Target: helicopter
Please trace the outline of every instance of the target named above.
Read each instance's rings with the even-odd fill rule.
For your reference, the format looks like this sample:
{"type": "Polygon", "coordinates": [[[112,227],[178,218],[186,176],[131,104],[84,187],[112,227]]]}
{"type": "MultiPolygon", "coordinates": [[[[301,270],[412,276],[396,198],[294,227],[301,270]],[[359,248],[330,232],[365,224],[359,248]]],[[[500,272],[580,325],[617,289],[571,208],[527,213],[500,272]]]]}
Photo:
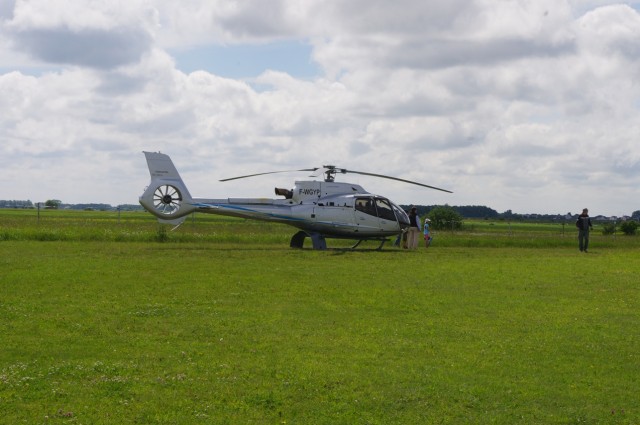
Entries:
{"type": "Polygon", "coordinates": [[[332,238],[356,240],[353,250],[363,241],[379,241],[378,251],[390,237],[402,234],[410,226],[409,217],[405,211],[386,197],[369,193],[360,185],[335,181],[336,175],[350,173],[394,180],[450,193],[451,191],[404,179],[378,174],[344,169],[331,165],[305,169],[265,172],[223,179],[221,182],[286,172],[311,172],[310,177],[324,176],[322,180],[295,181],[294,189],[275,188],[275,195],[282,197],[277,199],[259,198],[235,198],[215,199],[193,198],[168,155],[158,152],[144,151],[151,179],[150,183],[139,198],[140,204],[163,223],[180,226],[189,214],[196,212],[283,223],[300,230],[291,237],[290,248],[303,248],[305,239],[309,237],[315,250],[327,250],[326,239],[332,238]]]}

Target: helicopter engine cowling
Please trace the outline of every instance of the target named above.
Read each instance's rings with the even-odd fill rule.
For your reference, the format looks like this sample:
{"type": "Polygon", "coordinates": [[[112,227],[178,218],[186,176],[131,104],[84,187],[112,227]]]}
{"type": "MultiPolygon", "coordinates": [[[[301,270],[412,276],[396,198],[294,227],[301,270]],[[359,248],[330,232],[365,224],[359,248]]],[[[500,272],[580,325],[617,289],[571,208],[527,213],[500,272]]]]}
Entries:
{"type": "Polygon", "coordinates": [[[293,191],[288,189],[279,188],[275,188],[275,194],[278,196],[284,196],[286,200],[287,199],[292,199],[293,197],[293,191]]]}
{"type": "Polygon", "coordinates": [[[349,183],[316,181],[296,181],[294,190],[293,191],[293,200],[297,202],[316,201],[317,199],[334,195],[339,195],[361,193],[368,193],[365,189],[358,185],[349,183]]]}

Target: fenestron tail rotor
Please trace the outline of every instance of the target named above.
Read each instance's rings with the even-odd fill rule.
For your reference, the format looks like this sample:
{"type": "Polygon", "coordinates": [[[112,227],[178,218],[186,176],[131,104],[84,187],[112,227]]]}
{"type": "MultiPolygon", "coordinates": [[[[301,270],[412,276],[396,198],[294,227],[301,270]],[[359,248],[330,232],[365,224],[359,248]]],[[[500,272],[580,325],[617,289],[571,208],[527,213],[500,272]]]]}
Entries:
{"type": "Polygon", "coordinates": [[[173,215],[179,210],[182,203],[182,196],[178,188],[172,185],[167,184],[159,186],[154,192],[153,199],[154,208],[160,213],[167,216],[173,215]]]}

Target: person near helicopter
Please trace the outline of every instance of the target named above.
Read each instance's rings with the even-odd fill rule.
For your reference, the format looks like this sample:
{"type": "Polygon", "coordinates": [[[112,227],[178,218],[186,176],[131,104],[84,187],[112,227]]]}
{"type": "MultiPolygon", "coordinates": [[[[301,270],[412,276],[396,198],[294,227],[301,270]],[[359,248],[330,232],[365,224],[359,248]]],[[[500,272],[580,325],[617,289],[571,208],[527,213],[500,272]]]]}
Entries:
{"type": "Polygon", "coordinates": [[[578,218],[576,222],[576,226],[578,230],[579,250],[582,252],[588,252],[589,238],[589,231],[593,229],[593,226],[590,219],[587,208],[584,208],[582,212],[578,218]]]}
{"type": "Polygon", "coordinates": [[[423,231],[425,243],[425,248],[429,248],[432,239],[430,231],[430,224],[431,220],[429,218],[425,218],[423,226],[423,231]]]}
{"type": "Polygon", "coordinates": [[[420,226],[420,219],[417,213],[417,207],[411,207],[409,214],[409,223],[410,223],[407,236],[407,249],[417,249],[418,245],[418,236],[421,229],[420,226]]]}

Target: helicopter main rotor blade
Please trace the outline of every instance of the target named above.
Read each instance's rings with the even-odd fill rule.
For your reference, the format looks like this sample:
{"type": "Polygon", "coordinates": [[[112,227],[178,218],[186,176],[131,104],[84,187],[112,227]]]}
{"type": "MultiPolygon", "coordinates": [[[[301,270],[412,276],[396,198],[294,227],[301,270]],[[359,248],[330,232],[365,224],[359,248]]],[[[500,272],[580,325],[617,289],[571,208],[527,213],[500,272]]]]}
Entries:
{"type": "Polygon", "coordinates": [[[280,173],[293,172],[303,172],[310,171],[312,172],[318,170],[318,168],[309,168],[309,169],[287,170],[276,171],[259,173],[229,178],[218,180],[222,182],[252,177],[264,175],[280,173]]]}
{"type": "Polygon", "coordinates": [[[312,172],[311,177],[317,177],[323,174],[326,174],[326,181],[334,181],[332,176],[338,173],[342,174],[351,173],[388,179],[402,182],[449,193],[454,193],[451,191],[417,182],[395,177],[373,173],[359,171],[349,170],[343,168],[339,168],[332,165],[323,165],[322,167],[310,168],[305,169],[287,170],[276,171],[257,173],[218,180],[222,182],[271,174],[293,172],[312,172]]]}
{"type": "Polygon", "coordinates": [[[389,179],[420,186],[432,189],[449,193],[454,193],[448,190],[432,186],[417,182],[389,176],[378,174],[365,172],[357,171],[342,169],[335,170],[342,173],[352,173],[389,179]]]}

